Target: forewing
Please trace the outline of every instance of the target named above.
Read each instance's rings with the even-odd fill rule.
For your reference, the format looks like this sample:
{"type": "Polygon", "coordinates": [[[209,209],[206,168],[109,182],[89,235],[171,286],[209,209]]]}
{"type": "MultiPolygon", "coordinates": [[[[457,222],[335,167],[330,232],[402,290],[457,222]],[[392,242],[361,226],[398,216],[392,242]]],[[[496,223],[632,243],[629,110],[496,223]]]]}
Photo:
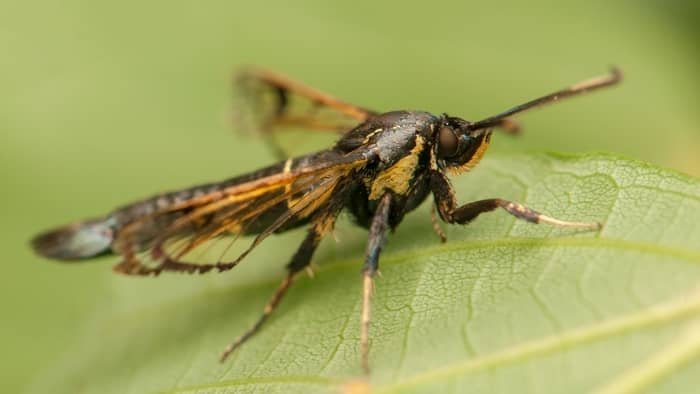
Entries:
{"type": "Polygon", "coordinates": [[[205,272],[215,268],[221,271],[233,268],[251,251],[270,234],[298,221],[313,221],[316,213],[324,207],[337,189],[341,187],[364,162],[363,158],[343,157],[333,162],[314,166],[307,166],[236,185],[183,202],[178,205],[135,220],[127,225],[119,232],[114,249],[125,258],[116,270],[130,274],[157,274],[164,270],[194,272],[205,272]],[[241,234],[258,234],[248,247],[242,251],[231,247],[241,234]]]}

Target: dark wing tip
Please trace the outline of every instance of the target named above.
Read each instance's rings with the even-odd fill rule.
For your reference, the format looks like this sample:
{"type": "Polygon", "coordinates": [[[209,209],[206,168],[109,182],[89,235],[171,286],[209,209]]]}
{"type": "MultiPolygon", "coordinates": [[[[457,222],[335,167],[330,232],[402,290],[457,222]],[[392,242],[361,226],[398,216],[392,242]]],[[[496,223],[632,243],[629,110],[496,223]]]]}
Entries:
{"type": "Polygon", "coordinates": [[[34,237],[31,241],[31,245],[35,252],[40,255],[48,258],[67,261],[83,259],[97,256],[109,252],[111,244],[114,238],[114,231],[106,219],[95,219],[71,224],[44,232],[34,237]]]}

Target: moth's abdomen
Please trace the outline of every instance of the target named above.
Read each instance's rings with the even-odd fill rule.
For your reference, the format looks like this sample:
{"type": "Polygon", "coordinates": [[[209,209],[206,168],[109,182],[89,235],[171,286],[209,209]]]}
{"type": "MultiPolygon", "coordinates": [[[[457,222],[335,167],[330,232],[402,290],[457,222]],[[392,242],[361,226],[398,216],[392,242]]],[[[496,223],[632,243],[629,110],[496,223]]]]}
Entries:
{"type": "Polygon", "coordinates": [[[36,253],[48,258],[67,261],[89,258],[111,252],[110,248],[114,237],[115,232],[112,225],[112,220],[108,218],[88,220],[63,226],[40,234],[36,236],[32,239],[31,244],[36,253]]]}

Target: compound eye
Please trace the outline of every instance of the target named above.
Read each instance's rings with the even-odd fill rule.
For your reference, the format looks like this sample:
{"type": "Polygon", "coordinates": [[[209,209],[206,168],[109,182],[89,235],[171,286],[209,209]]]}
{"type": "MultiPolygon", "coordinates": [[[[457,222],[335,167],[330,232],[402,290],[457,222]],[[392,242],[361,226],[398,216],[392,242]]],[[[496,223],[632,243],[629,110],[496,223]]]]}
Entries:
{"type": "Polygon", "coordinates": [[[448,158],[453,156],[457,153],[459,145],[458,137],[452,128],[446,126],[442,126],[439,131],[438,139],[438,156],[441,158],[448,158]]]}

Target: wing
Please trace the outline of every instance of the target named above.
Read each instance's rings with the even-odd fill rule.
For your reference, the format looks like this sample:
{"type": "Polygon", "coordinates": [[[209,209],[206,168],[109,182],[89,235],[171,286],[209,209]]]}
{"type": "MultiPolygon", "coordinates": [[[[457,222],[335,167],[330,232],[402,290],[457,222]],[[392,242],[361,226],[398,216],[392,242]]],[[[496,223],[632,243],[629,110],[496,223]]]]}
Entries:
{"type": "Polygon", "coordinates": [[[298,223],[313,222],[328,203],[346,188],[352,178],[352,173],[366,162],[361,155],[340,156],[336,154],[334,159],[315,165],[286,166],[279,172],[240,183],[226,185],[147,215],[132,219],[119,230],[112,249],[124,259],[115,269],[123,273],[139,275],[158,274],[163,271],[204,272],[214,269],[224,271],[234,267],[269,235],[298,223]],[[257,233],[256,238],[240,253],[231,247],[241,234],[257,233]],[[207,257],[206,252],[213,250],[218,254],[218,258],[207,257]],[[208,259],[207,263],[199,263],[198,259],[208,259]]]}
{"type": "Polygon", "coordinates": [[[299,129],[324,132],[343,133],[376,114],[376,112],[342,101],[330,95],[300,83],[280,74],[260,68],[248,68],[239,73],[234,80],[234,90],[237,99],[234,109],[234,120],[240,129],[255,131],[263,135],[278,153],[279,157],[283,152],[273,138],[274,133],[283,129],[299,129]]]}

